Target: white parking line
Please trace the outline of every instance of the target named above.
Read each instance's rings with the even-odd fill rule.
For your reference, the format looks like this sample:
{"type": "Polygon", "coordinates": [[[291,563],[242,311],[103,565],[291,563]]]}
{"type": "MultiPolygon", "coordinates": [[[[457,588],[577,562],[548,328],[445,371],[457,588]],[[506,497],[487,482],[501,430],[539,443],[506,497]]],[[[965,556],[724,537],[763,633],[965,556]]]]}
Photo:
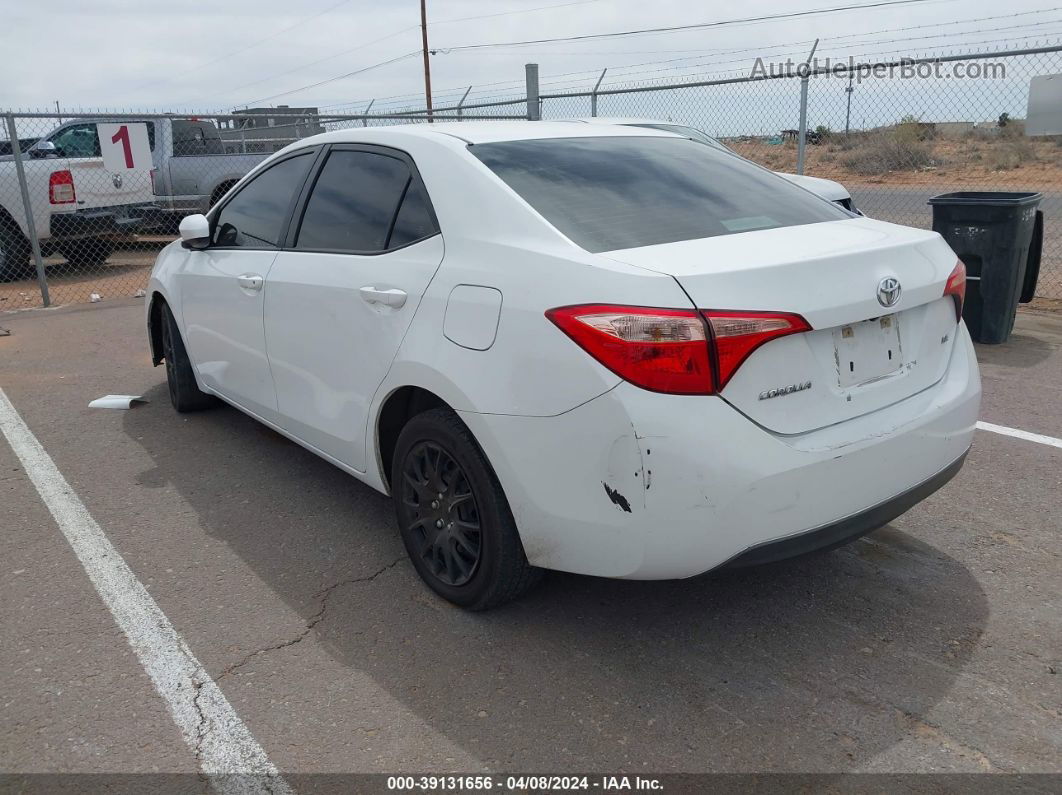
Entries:
{"type": "Polygon", "coordinates": [[[976,425],[978,429],[1025,440],[1058,448],[1062,448],[1062,439],[1057,438],[984,422],[978,421],[976,425]]]}
{"type": "Polygon", "coordinates": [[[177,725],[215,789],[222,792],[292,792],[220,690],[116,550],[0,388],[0,429],[100,595],[163,699],[177,725]]]}

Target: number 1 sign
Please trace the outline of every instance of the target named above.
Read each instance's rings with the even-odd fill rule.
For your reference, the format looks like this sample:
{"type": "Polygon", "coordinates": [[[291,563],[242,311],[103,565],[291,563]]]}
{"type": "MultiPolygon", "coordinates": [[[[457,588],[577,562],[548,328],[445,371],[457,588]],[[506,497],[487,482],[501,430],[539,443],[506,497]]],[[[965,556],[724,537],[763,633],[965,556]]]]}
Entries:
{"type": "Polygon", "coordinates": [[[99,123],[97,127],[101,150],[106,171],[123,171],[132,169],[149,170],[153,167],[147,125],[142,123],[99,123]]]}

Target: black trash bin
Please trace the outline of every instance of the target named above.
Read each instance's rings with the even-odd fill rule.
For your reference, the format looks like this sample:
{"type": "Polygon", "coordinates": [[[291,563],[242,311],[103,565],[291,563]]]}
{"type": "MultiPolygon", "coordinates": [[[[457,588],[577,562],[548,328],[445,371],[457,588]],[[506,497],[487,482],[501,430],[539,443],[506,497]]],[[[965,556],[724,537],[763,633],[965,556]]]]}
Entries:
{"type": "Polygon", "coordinates": [[[1037,209],[1042,196],[1035,192],[969,192],[940,194],[928,200],[933,212],[933,230],[942,235],[966,266],[967,284],[963,317],[974,340],[983,343],[1001,343],[1006,341],[1012,330],[1018,302],[1032,300],[1039,268],[1040,241],[1036,240],[1036,233],[1042,234],[1042,214],[1037,209]]]}

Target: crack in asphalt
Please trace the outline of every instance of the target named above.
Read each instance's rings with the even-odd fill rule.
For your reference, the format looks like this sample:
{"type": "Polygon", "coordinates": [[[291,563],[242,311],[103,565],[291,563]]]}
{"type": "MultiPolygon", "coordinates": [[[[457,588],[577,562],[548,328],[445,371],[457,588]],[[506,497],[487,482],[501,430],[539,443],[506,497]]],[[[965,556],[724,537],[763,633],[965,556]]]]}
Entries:
{"type": "Polygon", "coordinates": [[[192,704],[198,716],[194,749],[197,776],[201,784],[209,785],[210,778],[203,770],[202,764],[203,758],[203,748],[208,732],[208,720],[200,702],[204,681],[197,675],[192,678],[192,683],[195,690],[192,704]]]}
{"type": "Polygon", "coordinates": [[[332,584],[313,595],[321,602],[318,611],[308,619],[304,628],[296,637],[265,647],[252,651],[236,662],[228,666],[215,678],[216,683],[232,674],[260,655],[292,646],[300,643],[324,620],[328,605],[329,598],[333,592],[344,586],[372,581],[407,558],[404,555],[385,565],[371,574],[365,576],[346,579],[332,584]]]}

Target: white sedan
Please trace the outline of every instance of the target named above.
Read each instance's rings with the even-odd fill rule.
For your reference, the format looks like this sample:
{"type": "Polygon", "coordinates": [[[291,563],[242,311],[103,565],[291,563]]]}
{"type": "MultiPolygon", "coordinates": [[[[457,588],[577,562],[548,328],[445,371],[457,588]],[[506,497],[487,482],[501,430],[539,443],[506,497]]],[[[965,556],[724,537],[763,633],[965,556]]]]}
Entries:
{"type": "Polygon", "coordinates": [[[765,562],[842,543],[887,523],[956,475],[971,442],[981,397],[977,363],[961,315],[965,269],[945,242],[932,232],[857,217],[738,157],[665,131],[550,122],[501,122],[350,129],[307,138],[269,157],[208,213],[183,219],[180,239],[161,251],[150,280],[147,320],[154,363],[165,362],[171,400],[178,412],[205,408],[221,398],[394,499],[400,532],[416,571],[435,592],[464,607],[481,610],[517,596],[546,569],[633,579],[686,578],[720,566],[765,562]]]}

